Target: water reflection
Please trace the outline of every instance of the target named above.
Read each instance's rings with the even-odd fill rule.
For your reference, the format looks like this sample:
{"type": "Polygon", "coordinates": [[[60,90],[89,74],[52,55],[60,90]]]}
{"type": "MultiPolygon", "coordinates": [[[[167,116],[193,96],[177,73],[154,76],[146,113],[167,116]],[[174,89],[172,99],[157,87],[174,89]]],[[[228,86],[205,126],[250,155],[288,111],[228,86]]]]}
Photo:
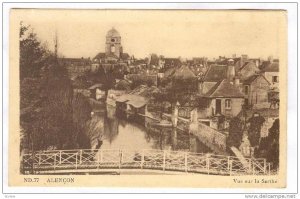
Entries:
{"type": "Polygon", "coordinates": [[[172,150],[176,150],[196,152],[208,152],[209,150],[194,136],[175,128],[158,128],[154,130],[147,129],[143,123],[138,123],[130,121],[121,117],[117,115],[114,107],[108,106],[100,110],[95,111],[93,118],[94,119],[98,120],[99,123],[102,123],[102,131],[98,129],[99,132],[95,133],[102,142],[101,149],[119,149],[134,150],[149,149],[172,150]]]}

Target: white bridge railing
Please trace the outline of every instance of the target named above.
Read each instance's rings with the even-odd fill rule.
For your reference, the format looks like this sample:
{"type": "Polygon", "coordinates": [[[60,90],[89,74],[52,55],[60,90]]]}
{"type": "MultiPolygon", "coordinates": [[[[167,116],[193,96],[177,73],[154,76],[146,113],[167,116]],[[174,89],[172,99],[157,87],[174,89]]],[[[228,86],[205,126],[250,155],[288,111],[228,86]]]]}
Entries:
{"type": "Polygon", "coordinates": [[[32,173],[45,173],[70,172],[70,170],[76,172],[80,171],[89,172],[101,171],[101,169],[149,169],[186,172],[193,173],[200,173],[226,175],[266,175],[270,174],[270,164],[267,164],[265,159],[258,159],[246,158],[247,164],[242,164],[238,158],[233,156],[226,156],[210,154],[175,151],[151,150],[132,151],[130,150],[101,150],[85,149],[83,150],[62,150],[40,151],[23,155],[22,160],[22,169],[25,174],[32,173]]]}

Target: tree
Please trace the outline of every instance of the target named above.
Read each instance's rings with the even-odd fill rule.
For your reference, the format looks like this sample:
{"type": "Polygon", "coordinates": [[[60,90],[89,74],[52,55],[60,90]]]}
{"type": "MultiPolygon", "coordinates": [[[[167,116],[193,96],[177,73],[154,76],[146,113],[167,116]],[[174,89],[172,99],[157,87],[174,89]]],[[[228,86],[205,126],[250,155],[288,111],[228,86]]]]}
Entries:
{"type": "Polygon", "coordinates": [[[248,133],[249,131],[249,139],[251,146],[258,146],[259,144],[260,135],[262,126],[265,121],[264,117],[263,117],[259,115],[254,114],[248,121],[250,125],[249,126],[248,133]]]}
{"type": "Polygon", "coordinates": [[[150,65],[154,65],[157,66],[159,61],[159,56],[158,58],[157,54],[151,54],[150,57],[150,65]]]}
{"type": "Polygon", "coordinates": [[[22,80],[27,77],[36,77],[40,75],[40,70],[47,62],[49,57],[49,53],[46,49],[41,43],[38,39],[36,35],[33,31],[29,32],[28,29],[29,31],[30,26],[26,26],[21,23],[20,30],[20,35],[19,33],[20,39],[20,80],[22,80]]]}
{"type": "Polygon", "coordinates": [[[278,168],[279,162],[279,136],[280,132],[279,125],[279,119],[276,119],[273,124],[271,128],[269,129],[269,133],[267,137],[263,139],[260,143],[259,150],[259,156],[265,158],[268,162],[272,162],[273,164],[273,168],[278,168]]]}
{"type": "Polygon", "coordinates": [[[87,123],[91,118],[91,113],[92,109],[89,103],[85,97],[81,94],[80,93],[75,95],[72,102],[73,110],[73,125],[74,127],[73,138],[76,142],[76,148],[89,148],[92,146],[91,145],[88,132],[89,132],[89,127],[87,123]]]}
{"type": "Polygon", "coordinates": [[[39,150],[45,150],[51,148],[64,149],[77,147],[80,140],[78,131],[76,118],[81,118],[85,115],[90,115],[89,109],[83,110],[82,108],[77,109],[78,104],[82,107],[82,98],[75,99],[73,103],[73,90],[71,81],[68,77],[66,68],[58,64],[57,57],[43,46],[38,40],[37,36],[32,32],[28,34],[28,26],[21,24],[20,31],[20,119],[21,131],[23,139],[21,147],[34,151],[39,150]],[[73,115],[80,115],[76,117],[73,115]]]}
{"type": "Polygon", "coordinates": [[[227,138],[227,146],[228,148],[232,146],[239,148],[241,144],[243,136],[243,124],[241,120],[237,117],[235,117],[231,119],[229,123],[229,134],[227,138]]]}

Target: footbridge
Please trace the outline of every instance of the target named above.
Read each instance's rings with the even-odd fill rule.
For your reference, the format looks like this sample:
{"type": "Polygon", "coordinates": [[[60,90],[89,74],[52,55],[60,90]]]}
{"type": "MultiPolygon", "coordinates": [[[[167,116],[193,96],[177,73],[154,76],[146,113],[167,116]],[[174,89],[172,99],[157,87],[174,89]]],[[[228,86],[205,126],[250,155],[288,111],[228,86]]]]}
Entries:
{"type": "Polygon", "coordinates": [[[22,157],[21,171],[25,174],[37,174],[74,173],[78,173],[82,172],[87,173],[91,173],[95,172],[100,173],[108,170],[118,172],[122,170],[140,170],[141,172],[144,170],[150,170],[162,172],[173,171],[183,173],[199,173],[213,175],[266,175],[270,174],[270,164],[267,163],[265,159],[244,158],[242,163],[240,159],[234,156],[228,156],[200,153],[196,153],[177,151],[155,150],[103,150],[83,149],[81,150],[57,150],[39,151],[32,153],[24,154],[22,157]]]}

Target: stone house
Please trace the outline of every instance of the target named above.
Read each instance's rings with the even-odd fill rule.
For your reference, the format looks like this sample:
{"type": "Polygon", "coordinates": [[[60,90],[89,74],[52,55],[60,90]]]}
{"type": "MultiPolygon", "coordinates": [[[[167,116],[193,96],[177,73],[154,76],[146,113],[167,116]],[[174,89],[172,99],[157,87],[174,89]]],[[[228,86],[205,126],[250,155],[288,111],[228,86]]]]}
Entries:
{"type": "Polygon", "coordinates": [[[245,105],[249,105],[254,107],[252,108],[266,108],[270,106],[268,98],[268,94],[271,83],[262,75],[257,75],[259,74],[251,76],[250,77],[243,81],[243,87],[242,89],[245,95],[245,105]]]}
{"type": "Polygon", "coordinates": [[[263,74],[266,78],[271,84],[271,87],[274,88],[279,88],[279,63],[277,62],[273,62],[269,63],[264,69],[262,69],[263,74]]]}
{"type": "Polygon", "coordinates": [[[92,60],[91,62],[90,58],[85,58],[81,57],[83,58],[60,58],[58,59],[58,63],[66,68],[68,72],[69,77],[72,79],[73,79],[78,76],[83,74],[86,71],[91,70],[92,66],[92,60]]]}
{"type": "Polygon", "coordinates": [[[101,100],[106,98],[105,93],[105,92],[103,84],[97,83],[99,84],[95,84],[88,88],[88,89],[90,92],[90,97],[97,100],[101,100]]]}
{"type": "Polygon", "coordinates": [[[166,58],[160,57],[158,61],[158,65],[161,70],[162,68],[162,72],[164,72],[166,70],[170,68],[179,68],[182,64],[181,60],[178,58],[166,58]]]}
{"type": "Polygon", "coordinates": [[[238,115],[242,109],[242,107],[244,103],[244,95],[239,89],[239,88],[232,83],[227,80],[224,79],[212,87],[209,92],[207,92],[204,96],[200,97],[198,112],[198,117],[201,118],[207,118],[212,117],[218,115],[223,115],[226,117],[234,117],[238,115]]]}
{"type": "Polygon", "coordinates": [[[227,65],[221,65],[214,64],[210,65],[204,76],[203,80],[198,82],[198,91],[200,95],[204,95],[205,94],[210,90],[219,82],[227,78],[227,65]]]}
{"type": "Polygon", "coordinates": [[[243,66],[239,69],[237,74],[239,75],[242,81],[249,78],[250,77],[258,73],[259,72],[259,68],[258,68],[256,63],[252,61],[247,61],[249,62],[245,62],[243,66]]]}

